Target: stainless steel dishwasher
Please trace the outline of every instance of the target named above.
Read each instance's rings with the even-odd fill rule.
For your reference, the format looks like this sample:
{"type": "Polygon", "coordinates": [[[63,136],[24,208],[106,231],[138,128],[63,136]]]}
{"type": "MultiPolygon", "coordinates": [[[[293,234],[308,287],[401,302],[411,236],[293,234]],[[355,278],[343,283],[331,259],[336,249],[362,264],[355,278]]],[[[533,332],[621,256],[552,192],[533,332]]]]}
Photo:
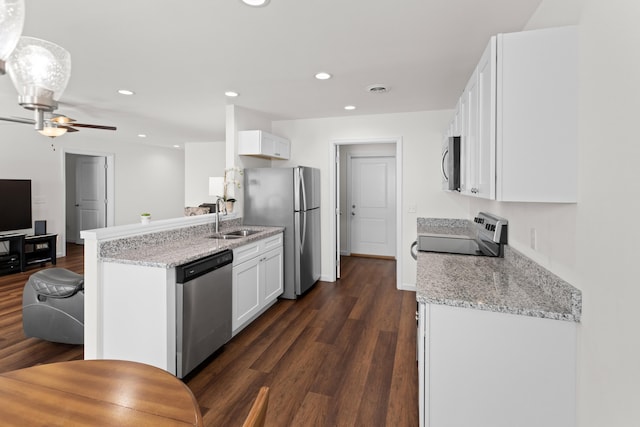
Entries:
{"type": "Polygon", "coordinates": [[[230,249],[190,263],[176,267],[177,288],[176,293],[177,338],[176,345],[177,354],[176,367],[177,377],[182,378],[227,342],[231,338],[232,330],[232,269],[233,253],[230,249]]]}

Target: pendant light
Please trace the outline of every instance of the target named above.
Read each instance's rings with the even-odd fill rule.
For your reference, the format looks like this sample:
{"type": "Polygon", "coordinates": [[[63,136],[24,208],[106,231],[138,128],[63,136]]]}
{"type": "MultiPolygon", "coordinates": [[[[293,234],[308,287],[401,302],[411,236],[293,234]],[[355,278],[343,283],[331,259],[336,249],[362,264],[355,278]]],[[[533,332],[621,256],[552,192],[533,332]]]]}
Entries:
{"type": "Polygon", "coordinates": [[[21,35],[23,29],[25,14],[25,5],[24,0],[0,0],[0,75],[5,74],[5,63],[14,49],[21,35]]]}
{"type": "Polygon", "coordinates": [[[22,36],[6,64],[8,73],[19,95],[18,101],[20,105],[27,109],[35,111],[36,130],[43,130],[43,111],[52,112],[58,107],[57,102],[66,88],[71,73],[71,60],[69,52],[56,44],[36,38],[22,36]]]}

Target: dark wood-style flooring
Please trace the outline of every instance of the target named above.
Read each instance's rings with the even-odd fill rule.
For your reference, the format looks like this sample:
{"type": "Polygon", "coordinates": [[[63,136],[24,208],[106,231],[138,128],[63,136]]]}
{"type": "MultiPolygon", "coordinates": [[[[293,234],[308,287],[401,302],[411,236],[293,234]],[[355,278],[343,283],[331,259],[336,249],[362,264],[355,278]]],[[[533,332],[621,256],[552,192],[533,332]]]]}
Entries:
{"type": "MultiPolygon", "coordinates": [[[[241,426],[252,402],[262,385],[271,387],[266,426],[418,426],[416,349],[415,292],[397,291],[395,284],[395,261],[369,258],[345,257],[342,266],[342,278],[335,283],[320,282],[298,301],[281,300],[185,379],[199,402],[206,426],[241,426]]],[[[0,373],[39,364],[84,358],[82,346],[51,343],[33,338],[25,338],[22,332],[21,303],[22,287],[37,267],[26,272],[0,277],[0,373]]],[[[82,246],[69,245],[66,257],[58,259],[58,266],[83,274],[82,246]]]]}

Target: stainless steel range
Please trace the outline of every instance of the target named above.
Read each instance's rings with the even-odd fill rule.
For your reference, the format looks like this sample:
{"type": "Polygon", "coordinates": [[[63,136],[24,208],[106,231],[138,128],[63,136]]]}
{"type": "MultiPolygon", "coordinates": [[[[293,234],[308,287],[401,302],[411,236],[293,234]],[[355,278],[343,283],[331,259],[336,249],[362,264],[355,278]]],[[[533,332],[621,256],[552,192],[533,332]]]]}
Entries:
{"type": "Polygon", "coordinates": [[[489,213],[481,212],[462,230],[458,227],[454,228],[441,225],[433,228],[430,232],[420,234],[417,241],[412,246],[412,254],[415,254],[414,247],[419,251],[483,256],[500,257],[504,256],[504,246],[507,242],[508,234],[508,220],[489,213]]]}

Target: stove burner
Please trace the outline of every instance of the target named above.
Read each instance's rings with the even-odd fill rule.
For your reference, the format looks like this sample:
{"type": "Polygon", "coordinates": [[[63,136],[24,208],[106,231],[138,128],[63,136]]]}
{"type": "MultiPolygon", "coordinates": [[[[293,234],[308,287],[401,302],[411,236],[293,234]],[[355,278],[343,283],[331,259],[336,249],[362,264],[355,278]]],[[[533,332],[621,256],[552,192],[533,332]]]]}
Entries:
{"type": "Polygon", "coordinates": [[[507,241],[508,220],[488,213],[481,212],[473,219],[473,227],[469,228],[470,233],[466,236],[442,234],[419,235],[417,243],[418,250],[421,251],[480,256],[502,257],[504,254],[503,248],[507,241]]]}

